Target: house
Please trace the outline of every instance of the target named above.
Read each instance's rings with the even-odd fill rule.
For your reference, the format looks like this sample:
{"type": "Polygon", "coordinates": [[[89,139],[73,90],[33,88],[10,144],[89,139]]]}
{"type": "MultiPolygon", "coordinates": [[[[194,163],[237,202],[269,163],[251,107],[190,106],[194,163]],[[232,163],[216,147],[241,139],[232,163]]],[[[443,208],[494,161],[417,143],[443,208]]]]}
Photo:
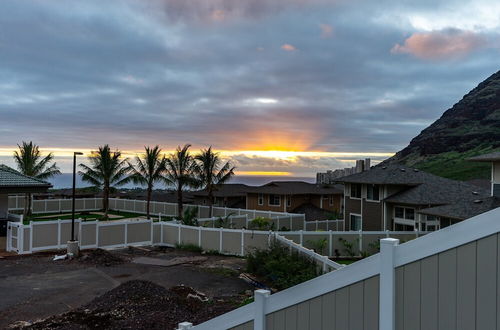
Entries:
{"type": "Polygon", "coordinates": [[[385,230],[392,230],[411,231],[415,230],[430,231],[437,230],[467,218],[452,216],[453,205],[460,204],[464,205],[472,203],[476,200],[489,197],[489,192],[479,187],[464,182],[447,179],[409,167],[400,165],[378,165],[365,172],[355,174],[339,179],[345,185],[344,196],[345,201],[344,214],[346,221],[346,228],[353,230],[366,230],[370,231],[385,230]],[[444,212],[437,216],[431,212],[425,212],[437,207],[444,212]]]}
{"type": "Polygon", "coordinates": [[[46,192],[46,191],[53,186],[49,183],[24,175],[17,171],[5,165],[0,164],[0,236],[4,236],[6,232],[6,223],[8,219],[9,198],[7,197],[11,194],[40,193],[46,192]]]}
{"type": "Polygon", "coordinates": [[[489,196],[479,195],[472,199],[458,201],[452,204],[438,206],[421,210],[420,213],[430,217],[436,218],[441,222],[441,226],[451,224],[466,219],[470,218],[496,208],[500,207],[500,152],[496,152],[470,158],[469,161],[491,163],[491,179],[488,185],[489,196]]]}
{"type": "MultiPolygon", "coordinates": [[[[299,181],[274,181],[261,186],[250,186],[242,184],[223,184],[213,193],[214,197],[214,206],[219,206],[267,211],[301,213],[306,215],[306,220],[317,220],[326,219],[329,215],[329,213],[342,214],[343,200],[343,187],[340,185],[327,185],[315,184],[299,181]]],[[[194,197],[193,203],[200,205],[208,205],[207,201],[208,195],[206,189],[191,193],[194,197]]]]}
{"type": "MultiPolygon", "coordinates": [[[[250,186],[243,184],[223,184],[218,187],[213,193],[214,200],[213,202],[213,206],[236,208],[246,208],[246,195],[249,188],[250,190],[250,186]]],[[[193,197],[193,204],[198,205],[208,205],[208,191],[205,189],[197,191],[191,193],[193,197]]]]}

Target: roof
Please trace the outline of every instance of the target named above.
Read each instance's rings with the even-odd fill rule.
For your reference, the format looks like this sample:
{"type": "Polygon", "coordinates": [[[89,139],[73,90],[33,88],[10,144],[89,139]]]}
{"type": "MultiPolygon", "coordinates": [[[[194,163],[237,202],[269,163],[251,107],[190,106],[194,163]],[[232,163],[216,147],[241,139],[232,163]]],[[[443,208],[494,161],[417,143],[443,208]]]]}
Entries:
{"type": "Polygon", "coordinates": [[[434,175],[412,168],[402,165],[378,165],[366,171],[339,178],[337,182],[350,183],[380,184],[397,185],[417,185],[435,178],[441,178],[434,175]]]}
{"type": "Polygon", "coordinates": [[[385,199],[386,202],[419,205],[435,205],[450,204],[462,201],[467,201],[474,200],[478,198],[490,197],[490,191],[465,182],[457,181],[440,177],[430,176],[422,183],[391,195],[385,199]]]}
{"type": "Polygon", "coordinates": [[[470,161],[481,162],[487,162],[500,161],[500,150],[499,152],[495,152],[487,154],[485,154],[469,158],[468,160],[470,161]]]}
{"type": "Polygon", "coordinates": [[[18,192],[23,189],[40,189],[45,190],[53,186],[50,183],[31,177],[25,175],[5,165],[0,164],[0,188],[3,189],[8,190],[13,193],[18,192]]]}
{"type": "MultiPolygon", "coordinates": [[[[242,196],[242,197],[246,196],[246,191],[252,187],[244,184],[223,184],[218,186],[216,190],[212,193],[214,197],[233,197],[242,196]]],[[[196,191],[191,194],[194,196],[208,196],[208,191],[205,189],[196,191]]]]}
{"type": "Polygon", "coordinates": [[[274,194],[290,195],[307,194],[319,195],[328,194],[343,194],[343,186],[338,184],[334,185],[316,184],[309,183],[301,181],[273,181],[264,185],[256,187],[251,187],[246,191],[251,193],[274,194]]]}
{"type": "Polygon", "coordinates": [[[462,201],[457,203],[433,207],[420,210],[418,212],[422,214],[444,217],[463,220],[483,213],[496,208],[500,207],[500,198],[498,197],[491,196],[484,198],[478,198],[474,200],[462,201]]]}

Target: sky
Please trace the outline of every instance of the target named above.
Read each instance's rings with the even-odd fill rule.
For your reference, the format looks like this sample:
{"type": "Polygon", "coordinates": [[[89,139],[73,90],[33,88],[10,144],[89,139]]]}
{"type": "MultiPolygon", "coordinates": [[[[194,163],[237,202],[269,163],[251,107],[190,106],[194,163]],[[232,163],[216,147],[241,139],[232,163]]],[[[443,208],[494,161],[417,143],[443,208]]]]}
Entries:
{"type": "Polygon", "coordinates": [[[240,175],[269,175],[314,176],[315,172],[351,166],[355,159],[370,157],[375,161],[387,158],[408,144],[410,140],[485,78],[499,70],[500,46],[500,2],[491,0],[462,1],[454,0],[389,1],[341,0],[91,0],[81,1],[1,0],[0,6],[0,162],[13,166],[12,152],[21,141],[34,141],[46,152],[53,152],[63,172],[71,171],[70,156],[74,150],[88,152],[106,143],[132,157],[147,145],[159,145],[167,152],[189,142],[194,152],[211,145],[235,165],[240,175]]]}

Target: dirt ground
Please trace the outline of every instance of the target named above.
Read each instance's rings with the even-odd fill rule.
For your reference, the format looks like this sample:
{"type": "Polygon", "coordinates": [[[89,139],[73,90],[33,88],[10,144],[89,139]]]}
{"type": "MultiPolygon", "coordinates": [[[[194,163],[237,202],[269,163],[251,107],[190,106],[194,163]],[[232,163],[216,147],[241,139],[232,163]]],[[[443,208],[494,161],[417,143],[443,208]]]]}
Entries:
{"type": "MultiPolygon", "coordinates": [[[[52,261],[54,253],[42,253],[29,256],[17,256],[0,259],[0,329],[16,326],[27,326],[36,321],[46,320],[31,328],[42,329],[82,329],[95,328],[92,324],[96,315],[109,315],[102,320],[112,319],[117,322],[94,324],[102,329],[127,328],[138,328],[136,324],[143,324],[146,314],[141,312],[142,308],[137,303],[138,296],[150,310],[148,318],[156,315],[155,321],[159,328],[169,329],[170,325],[180,321],[200,322],[235,308],[253,288],[237,277],[246,264],[244,259],[233,257],[202,255],[198,253],[168,249],[151,248],[147,250],[134,248],[109,252],[100,250],[86,251],[84,256],[74,260],[52,261]],[[203,293],[209,301],[193,307],[192,302],[179,306],[179,302],[187,298],[176,288],[181,285],[203,293]],[[158,306],[163,309],[155,311],[152,306],[158,306]],[[126,323],[123,318],[130,319],[130,324],[126,323]],[[175,309],[170,312],[166,305],[175,309]]],[[[147,323],[150,329],[153,324],[147,323]]]]}

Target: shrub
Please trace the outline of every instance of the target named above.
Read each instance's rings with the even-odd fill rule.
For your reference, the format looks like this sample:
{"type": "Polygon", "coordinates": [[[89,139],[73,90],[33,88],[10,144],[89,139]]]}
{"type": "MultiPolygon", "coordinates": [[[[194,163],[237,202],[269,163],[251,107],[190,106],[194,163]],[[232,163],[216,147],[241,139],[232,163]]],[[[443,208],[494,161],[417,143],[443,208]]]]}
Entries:
{"type": "Polygon", "coordinates": [[[199,252],[201,253],[203,251],[202,248],[197,245],[193,244],[178,244],[178,242],[175,246],[177,249],[194,252],[199,252]]]}
{"type": "Polygon", "coordinates": [[[273,230],[274,228],[274,224],[273,224],[271,219],[262,217],[257,217],[251,221],[249,225],[250,230],[251,229],[264,230],[273,230]]]}
{"type": "Polygon", "coordinates": [[[341,237],[340,236],[339,240],[342,245],[343,245],[344,249],[345,252],[347,256],[352,257],[356,255],[356,253],[354,250],[354,244],[341,237]]]}
{"type": "Polygon", "coordinates": [[[197,216],[198,212],[198,207],[188,207],[184,212],[183,219],[182,217],[182,222],[184,225],[193,226],[198,226],[197,216]]]}
{"type": "Polygon", "coordinates": [[[324,239],[314,240],[308,240],[307,243],[313,248],[315,252],[319,254],[323,254],[328,244],[328,239],[326,238],[322,238],[324,239]]]}
{"type": "Polygon", "coordinates": [[[316,277],[320,274],[315,263],[295,253],[290,254],[289,249],[282,246],[277,243],[272,243],[271,248],[264,250],[257,250],[247,255],[247,271],[261,277],[273,287],[279,290],[285,289],[316,277]]]}

